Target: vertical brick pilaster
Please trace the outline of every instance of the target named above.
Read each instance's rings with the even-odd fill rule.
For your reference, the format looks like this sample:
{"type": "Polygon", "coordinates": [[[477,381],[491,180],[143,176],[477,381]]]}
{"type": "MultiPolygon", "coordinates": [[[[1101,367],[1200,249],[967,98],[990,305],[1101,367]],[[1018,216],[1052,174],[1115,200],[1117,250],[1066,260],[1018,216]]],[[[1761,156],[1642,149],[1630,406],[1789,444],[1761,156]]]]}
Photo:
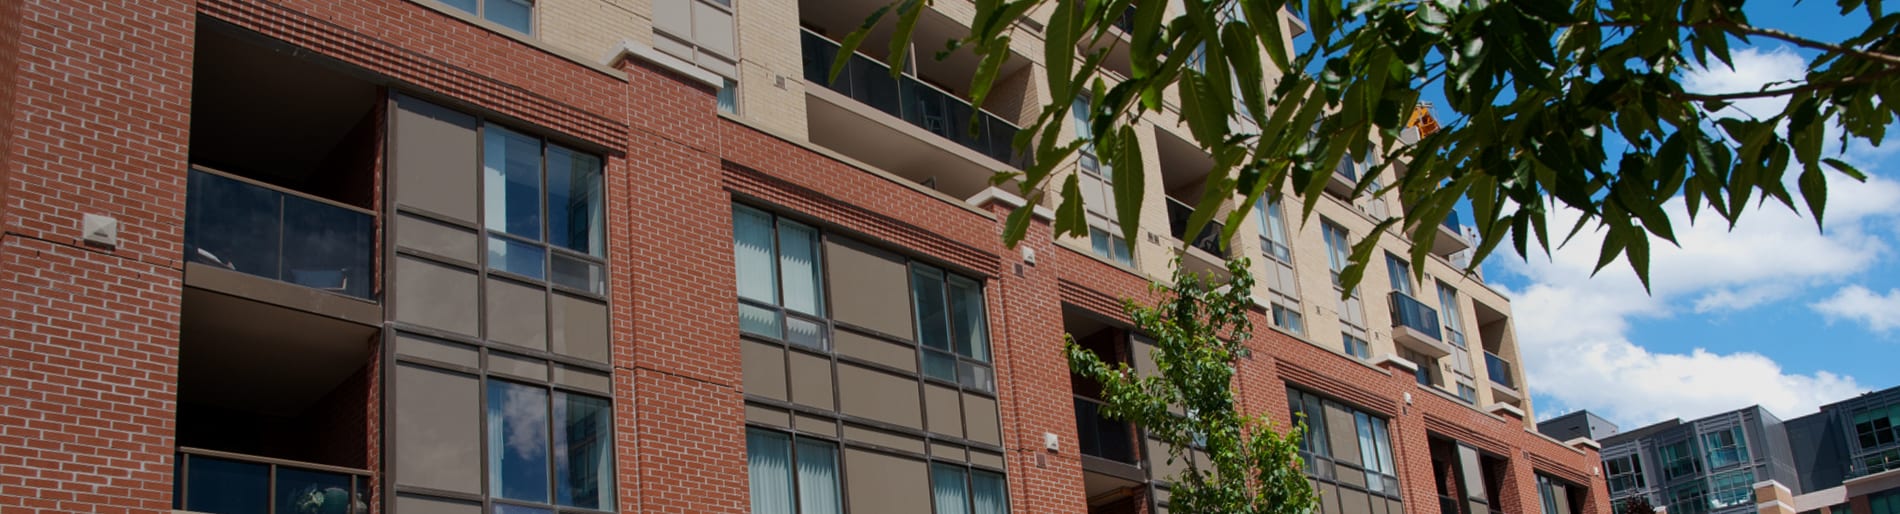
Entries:
{"type": "MultiPolygon", "coordinates": [[[[1001,272],[990,300],[997,308],[1001,326],[992,328],[992,339],[1006,343],[998,351],[997,367],[999,396],[1013,510],[1019,512],[1082,512],[1087,511],[1074,406],[1070,389],[1070,373],[1062,347],[1064,330],[1058,280],[1064,259],[1051,238],[1052,228],[1045,220],[1035,219],[1018,248],[1001,256],[1001,272]],[[1056,434],[1061,443],[1058,451],[1046,450],[1043,434],[1056,434]],[[1024,263],[1024,251],[1037,254],[1037,264],[1024,263]]],[[[998,218],[996,226],[999,237],[1010,206],[994,202],[989,208],[998,218]]]]}

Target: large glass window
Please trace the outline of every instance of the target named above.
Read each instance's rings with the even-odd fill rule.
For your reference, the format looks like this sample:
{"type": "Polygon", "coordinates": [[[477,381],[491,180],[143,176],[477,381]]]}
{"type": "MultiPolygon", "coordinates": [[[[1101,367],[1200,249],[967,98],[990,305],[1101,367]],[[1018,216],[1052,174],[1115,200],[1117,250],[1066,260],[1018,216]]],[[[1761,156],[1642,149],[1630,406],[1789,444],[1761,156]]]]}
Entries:
{"type": "Polygon", "coordinates": [[[487,264],[490,269],[598,295],[605,292],[604,196],[600,158],[546,142],[542,139],[490,124],[483,126],[483,225],[487,230],[487,264]]]}
{"type": "Polygon", "coordinates": [[[1632,454],[1624,456],[1605,459],[1604,464],[1607,482],[1610,492],[1614,495],[1628,491],[1639,490],[1646,486],[1641,468],[1639,455],[1632,454]]]}
{"type": "Polygon", "coordinates": [[[740,306],[740,328],[746,332],[818,349],[829,348],[829,336],[822,319],[824,308],[821,250],[818,231],[812,227],[777,217],[763,211],[735,204],[733,208],[736,274],[740,306]]]}
{"type": "Polygon", "coordinates": [[[1278,199],[1263,199],[1255,203],[1254,212],[1263,251],[1267,257],[1267,281],[1273,324],[1296,334],[1304,334],[1304,325],[1300,307],[1297,281],[1295,277],[1290,237],[1281,204],[1278,199]]]}
{"type": "Polygon", "coordinates": [[[985,391],[994,390],[994,378],[989,366],[990,356],[982,290],[976,281],[921,264],[911,264],[912,301],[918,328],[918,341],[922,344],[925,375],[985,391]]]}
{"type": "Polygon", "coordinates": [[[934,511],[938,514],[1004,514],[1009,512],[1003,477],[997,474],[978,470],[972,470],[959,466],[938,463],[931,466],[931,486],[934,511]]]}
{"type": "Polygon", "coordinates": [[[790,434],[760,429],[747,429],[747,450],[752,514],[837,514],[842,513],[837,446],[831,442],[801,437],[794,439],[790,434]]]}
{"type": "Polygon", "coordinates": [[[1374,495],[1397,499],[1402,497],[1394,464],[1388,424],[1385,418],[1338,403],[1298,389],[1288,388],[1287,395],[1294,419],[1305,422],[1306,429],[1301,438],[1300,446],[1307,474],[1317,480],[1338,486],[1364,490],[1374,495]],[[1330,431],[1345,430],[1351,435],[1343,439],[1332,439],[1330,431]],[[1342,482],[1339,477],[1350,473],[1363,476],[1363,487],[1357,478],[1342,482]],[[1333,426],[1328,423],[1337,420],[1350,420],[1350,426],[1333,426]],[[1332,447],[1336,441],[1349,441],[1350,448],[1332,447]]]}
{"type": "Polygon", "coordinates": [[[1743,436],[1742,427],[1737,426],[1718,431],[1702,434],[1702,444],[1706,452],[1709,469],[1714,470],[1739,464],[1748,460],[1747,446],[1743,436]]]}
{"type": "Polygon", "coordinates": [[[1890,490],[1869,495],[1869,508],[1870,514],[1900,514],[1900,490],[1890,490]]]}
{"type": "Polygon", "coordinates": [[[1255,205],[1255,217],[1264,252],[1268,257],[1278,261],[1290,263],[1292,260],[1291,241],[1287,230],[1281,203],[1278,199],[1263,199],[1255,205]]]}
{"type": "Polygon", "coordinates": [[[487,414],[488,480],[490,497],[535,504],[548,504],[597,510],[613,510],[613,445],[610,404],[606,399],[551,390],[547,387],[490,379],[487,388],[487,414]]]}
{"type": "Polygon", "coordinates": [[[1700,462],[1694,449],[1692,440],[1684,440],[1662,446],[1658,450],[1666,480],[1672,480],[1700,473],[1700,462]]]}

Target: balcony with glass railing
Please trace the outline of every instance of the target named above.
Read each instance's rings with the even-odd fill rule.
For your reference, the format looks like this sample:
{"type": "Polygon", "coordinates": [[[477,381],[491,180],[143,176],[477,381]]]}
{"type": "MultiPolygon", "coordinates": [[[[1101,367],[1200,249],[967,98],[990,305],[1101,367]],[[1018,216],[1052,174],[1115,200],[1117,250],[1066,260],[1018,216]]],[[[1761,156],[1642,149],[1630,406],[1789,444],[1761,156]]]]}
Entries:
{"type": "Polygon", "coordinates": [[[185,261],[362,299],[373,299],[373,277],[375,218],[373,211],[195,165],[189,170],[185,227],[185,261]]]}
{"type": "Polygon", "coordinates": [[[1166,201],[1170,227],[1170,235],[1188,246],[1205,252],[1209,255],[1224,260],[1228,253],[1220,246],[1220,237],[1225,225],[1210,218],[1200,230],[1189,237],[1188,230],[1189,222],[1194,210],[1192,206],[1169,197],[1166,201]]]}
{"type": "Polygon", "coordinates": [[[1392,322],[1394,340],[1407,349],[1417,352],[1431,358],[1439,358],[1451,354],[1450,349],[1444,340],[1437,309],[1400,291],[1394,291],[1389,294],[1389,305],[1392,322]]]}
{"type": "Polygon", "coordinates": [[[1514,374],[1510,362],[1491,352],[1485,352],[1485,357],[1488,377],[1491,382],[1509,388],[1515,388],[1514,374]]]}
{"type": "Polygon", "coordinates": [[[180,447],[175,460],[175,491],[172,508],[181,512],[211,514],[365,514],[370,512],[368,500],[373,475],[367,470],[275,459],[225,452],[180,447]]]}
{"type": "Polygon", "coordinates": [[[1102,401],[1078,395],[1074,399],[1078,431],[1078,438],[1081,454],[1125,464],[1139,464],[1139,456],[1136,451],[1133,425],[1129,422],[1110,418],[1102,413],[1102,401]]]}
{"type": "Polygon", "coordinates": [[[1438,226],[1433,243],[1432,253],[1439,256],[1448,258],[1453,254],[1471,248],[1472,243],[1464,238],[1461,227],[1460,215],[1455,210],[1448,213],[1446,217],[1438,226]]]}
{"type": "Polygon", "coordinates": [[[1013,140],[1021,128],[999,116],[980,109],[953,93],[909,72],[894,76],[883,60],[861,53],[853,53],[834,81],[829,73],[842,47],[837,42],[807,28],[801,31],[804,77],[808,85],[809,128],[813,142],[962,199],[986,188],[993,171],[1007,166],[1019,166],[1026,160],[1013,150],[1013,140]]]}

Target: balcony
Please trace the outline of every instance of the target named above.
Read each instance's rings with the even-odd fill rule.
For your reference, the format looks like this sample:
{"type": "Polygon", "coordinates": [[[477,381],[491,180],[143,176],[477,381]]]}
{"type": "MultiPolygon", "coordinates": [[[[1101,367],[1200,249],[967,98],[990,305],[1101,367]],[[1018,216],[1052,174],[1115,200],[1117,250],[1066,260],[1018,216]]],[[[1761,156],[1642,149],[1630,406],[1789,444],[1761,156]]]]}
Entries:
{"type": "Polygon", "coordinates": [[[1360,169],[1361,164],[1349,158],[1342,158],[1330,176],[1328,182],[1325,187],[1325,191],[1341,198],[1351,199],[1361,174],[1360,169]]]}
{"type": "Polygon", "coordinates": [[[1167,204],[1170,226],[1170,235],[1178,240],[1182,241],[1189,247],[1197,249],[1219,260],[1223,260],[1228,256],[1220,245],[1220,237],[1225,225],[1211,219],[1192,237],[1185,237],[1194,208],[1181,201],[1169,198],[1167,204]]]}
{"type": "Polygon", "coordinates": [[[185,261],[362,299],[372,299],[375,216],[371,211],[201,167],[193,167],[189,172],[185,240],[185,261]]]}
{"type": "Polygon", "coordinates": [[[1514,402],[1522,399],[1514,379],[1514,372],[1511,362],[1490,351],[1485,351],[1485,358],[1487,374],[1495,395],[1500,396],[1500,400],[1507,400],[1514,402]]]}
{"type": "Polygon", "coordinates": [[[1111,419],[1101,413],[1102,403],[1098,400],[1078,395],[1074,397],[1078,431],[1078,441],[1083,455],[1131,465],[1138,465],[1140,456],[1135,452],[1133,427],[1129,422],[1111,419]]]}
{"type": "Polygon", "coordinates": [[[1444,342],[1438,314],[1436,309],[1401,292],[1395,291],[1390,293],[1389,300],[1393,325],[1393,336],[1395,341],[1407,348],[1433,358],[1443,357],[1450,354],[1450,349],[1444,342]]]}
{"type": "Polygon", "coordinates": [[[1459,214],[1454,209],[1439,225],[1432,249],[1433,254],[1448,258],[1453,254],[1471,248],[1471,242],[1465,239],[1461,232],[1459,214]]]}
{"type": "Polygon", "coordinates": [[[1017,166],[1026,161],[1012,151],[1013,140],[1020,128],[1002,118],[980,110],[956,95],[907,73],[894,78],[881,60],[856,52],[834,82],[828,80],[832,64],[841,48],[838,43],[810,30],[801,31],[804,78],[812,87],[807,88],[811,141],[957,197],[967,197],[987,187],[993,171],[1008,166],[1017,166]]]}
{"type": "Polygon", "coordinates": [[[366,470],[297,462],[191,448],[180,448],[175,463],[177,484],[172,507],[179,511],[210,514],[359,514],[371,512],[368,503],[371,473],[366,470]]]}

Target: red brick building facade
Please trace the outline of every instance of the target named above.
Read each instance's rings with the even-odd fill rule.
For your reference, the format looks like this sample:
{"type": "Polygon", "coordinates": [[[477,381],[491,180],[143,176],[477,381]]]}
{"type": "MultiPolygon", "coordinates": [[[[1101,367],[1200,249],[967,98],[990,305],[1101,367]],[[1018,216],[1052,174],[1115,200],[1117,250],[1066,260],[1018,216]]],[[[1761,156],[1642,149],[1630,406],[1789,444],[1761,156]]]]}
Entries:
{"type": "MultiPolygon", "coordinates": [[[[719,87],[674,62],[632,49],[595,63],[556,53],[412,0],[149,0],[106,2],[2,0],[0,13],[0,340],[0,512],[151,512],[177,509],[208,478],[188,476],[183,459],[217,459],[336,472],[363,511],[471,512],[501,508],[486,493],[414,484],[455,482],[400,463],[409,427],[403,394],[439,383],[404,371],[424,365],[483,378],[498,369],[497,314],[498,278],[480,275],[488,316],[466,340],[409,318],[410,262],[461,262],[409,247],[412,221],[461,231],[453,217],[410,205],[399,169],[414,169],[407,101],[413,98],[534,136],[599,157],[604,181],[605,283],[591,296],[547,285],[550,306],[576,295],[606,306],[609,352],[595,365],[565,357],[559,345],[510,353],[538,358],[554,398],[587,388],[562,377],[567,371],[610,378],[612,468],[609,510],[621,512],[748,512],[747,425],[762,400],[750,404],[734,300],[733,203],[742,202],[981,282],[994,377],[993,398],[1001,445],[968,444],[971,452],[999,447],[1011,512],[1151,512],[1161,500],[1148,484],[1115,499],[1091,498],[1069,375],[1060,348],[1066,315],[1082,313],[1125,325],[1115,299],[1146,295],[1147,278],[1056,242],[1040,217],[1018,249],[999,243],[1008,197],[971,205],[951,202],[719,112],[713,103],[719,87]],[[363,130],[345,130],[374,156],[354,192],[316,195],[368,216],[374,233],[370,287],[349,300],[257,283],[194,260],[205,247],[188,243],[191,174],[215,153],[237,162],[268,159],[225,148],[193,124],[223,120],[196,105],[220,99],[193,95],[214,74],[243,77],[250,63],[296,63],[284,76],[339,76],[372,93],[363,130]],[[296,342],[318,350],[297,362],[339,362],[319,392],[296,386],[262,400],[230,391],[240,364],[206,356],[231,344],[188,341],[345,323],[335,340],[296,342]],[[310,404],[254,417],[233,405],[270,405],[296,395],[310,404]],[[437,354],[409,353],[404,333],[457,349],[437,354]],[[215,408],[184,407],[205,388],[216,388],[215,408]],[[250,50],[206,50],[209,41],[250,50]],[[244,321],[262,311],[266,326],[244,321]]],[[[1575,510],[1608,513],[1595,450],[1544,439],[1508,410],[1481,411],[1415,381],[1413,365],[1394,358],[1371,363],[1323,349],[1275,328],[1262,310],[1238,386],[1245,408],[1287,422],[1289,386],[1386,418],[1404,512],[1444,513],[1439,480],[1459,480],[1432,451],[1435,440],[1475,448],[1495,461],[1492,512],[1539,513],[1538,473],[1576,485],[1575,510]]],[[[575,337],[558,307],[549,307],[549,341],[575,337]]],[[[291,179],[240,177],[292,190],[291,179]]],[[[298,356],[304,345],[263,354],[298,356]]],[[[330,279],[282,278],[305,286],[330,279]]],[[[250,351],[277,338],[248,339],[250,351]]]]}

